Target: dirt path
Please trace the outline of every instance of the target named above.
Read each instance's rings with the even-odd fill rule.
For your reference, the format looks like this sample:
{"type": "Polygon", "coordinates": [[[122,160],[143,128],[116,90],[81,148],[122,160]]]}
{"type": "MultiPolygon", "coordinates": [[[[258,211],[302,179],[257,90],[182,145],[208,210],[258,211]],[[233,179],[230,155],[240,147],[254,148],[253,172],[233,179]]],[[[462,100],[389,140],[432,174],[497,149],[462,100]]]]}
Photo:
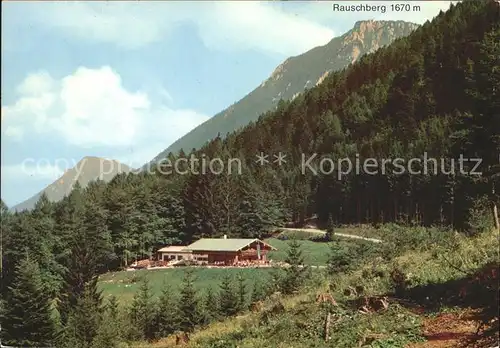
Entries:
{"type": "MultiPolygon", "coordinates": [[[[343,237],[348,238],[355,239],[359,239],[373,242],[374,243],[382,243],[382,240],[373,238],[369,238],[355,235],[339,233],[335,233],[335,236],[343,237]]],[[[316,229],[312,229],[292,228],[280,228],[280,230],[289,231],[294,231],[309,232],[313,233],[326,234],[326,232],[322,230],[316,229]]]]}
{"type": "Polygon", "coordinates": [[[465,347],[490,348],[497,348],[494,342],[489,341],[477,340],[476,332],[479,325],[477,321],[471,319],[473,314],[472,310],[459,313],[444,313],[431,318],[425,318],[423,326],[423,332],[427,341],[425,342],[410,344],[405,348],[460,348],[465,347]]]}

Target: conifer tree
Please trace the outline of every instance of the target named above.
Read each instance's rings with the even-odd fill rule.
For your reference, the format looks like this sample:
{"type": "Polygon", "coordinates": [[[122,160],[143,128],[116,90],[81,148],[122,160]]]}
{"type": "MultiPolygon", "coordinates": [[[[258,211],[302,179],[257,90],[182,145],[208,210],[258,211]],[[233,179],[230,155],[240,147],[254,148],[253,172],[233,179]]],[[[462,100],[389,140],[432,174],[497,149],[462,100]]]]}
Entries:
{"type": "Polygon", "coordinates": [[[334,237],[334,224],[331,212],[328,217],[326,234],[325,237],[326,241],[329,242],[333,241],[334,237]]]}
{"type": "MultiPolygon", "coordinates": [[[[93,282],[97,282],[97,272],[95,259],[90,246],[86,244],[83,239],[80,243],[76,243],[73,245],[69,268],[64,276],[62,293],[59,307],[63,325],[65,324],[72,309],[77,306],[78,301],[83,297],[89,285],[91,286],[88,290],[93,291],[97,288],[92,285],[93,282]]],[[[95,302],[99,302],[100,294],[95,293],[93,294],[95,302]]],[[[92,294],[87,293],[87,297],[92,294]]]]}
{"type": "Polygon", "coordinates": [[[155,303],[153,302],[151,290],[148,279],[145,277],[142,281],[139,290],[135,295],[132,304],[130,313],[131,315],[131,320],[141,338],[145,338],[149,340],[154,338],[154,327],[155,303]]]}
{"type": "Polygon", "coordinates": [[[283,278],[281,281],[281,290],[283,293],[290,294],[295,292],[299,290],[301,286],[303,286],[308,277],[309,273],[309,269],[304,263],[304,257],[303,257],[300,243],[296,239],[292,239],[289,244],[289,247],[287,252],[287,256],[285,260],[289,266],[285,270],[283,278]]]}
{"type": "Polygon", "coordinates": [[[7,292],[4,313],[2,317],[2,343],[13,346],[26,347],[40,347],[53,345],[55,337],[56,329],[51,306],[51,301],[43,283],[39,267],[37,263],[26,258],[22,260],[16,268],[15,277],[7,292]]]}
{"type": "Polygon", "coordinates": [[[181,318],[180,321],[180,329],[186,332],[192,331],[197,325],[201,324],[203,318],[201,314],[199,301],[196,290],[194,286],[194,278],[192,270],[186,270],[180,291],[179,304],[178,306],[181,318]]]}
{"type": "Polygon", "coordinates": [[[98,335],[99,329],[102,323],[102,318],[101,316],[103,312],[101,295],[97,288],[97,279],[86,284],[84,291],[77,299],[75,304],[71,309],[67,317],[67,321],[64,327],[62,335],[58,340],[67,346],[86,348],[92,347],[94,341],[98,335]]]}
{"type": "Polygon", "coordinates": [[[252,304],[257,302],[260,301],[265,298],[266,295],[265,290],[261,281],[257,280],[256,280],[253,285],[253,288],[251,294],[251,302],[252,304]]]}
{"type": "Polygon", "coordinates": [[[237,278],[237,282],[238,306],[238,310],[240,311],[244,311],[248,309],[248,302],[247,297],[248,295],[247,286],[245,282],[245,279],[242,274],[239,274],[237,278]]]}
{"type": "Polygon", "coordinates": [[[350,250],[345,247],[338,238],[337,238],[332,241],[330,248],[330,253],[327,265],[328,273],[332,275],[350,270],[354,261],[350,250]]]}
{"type": "Polygon", "coordinates": [[[109,316],[112,320],[117,320],[118,318],[119,312],[118,301],[116,297],[117,296],[112,295],[108,298],[107,303],[105,309],[109,316]]]}
{"type": "Polygon", "coordinates": [[[232,278],[229,274],[225,274],[221,281],[219,293],[220,312],[222,316],[226,317],[227,316],[231,316],[235,315],[238,311],[238,298],[235,287],[234,287],[232,278]]]}
{"type": "MultiPolygon", "coordinates": [[[[202,235],[209,236],[229,230],[239,236],[263,235],[268,226],[317,215],[322,225],[332,218],[335,223],[394,222],[404,215],[406,220],[430,226],[434,224],[453,224],[456,229],[466,230],[472,222],[477,227],[491,228],[491,211],[497,211],[500,203],[500,181],[498,162],[500,147],[500,72],[499,68],[500,44],[498,1],[462,2],[407,38],[359,61],[344,71],[330,73],[323,83],[301,94],[290,103],[280,103],[279,109],[262,115],[257,122],[227,136],[225,140],[217,138],[191,153],[197,156],[206,152],[212,158],[245,157],[245,176],[119,174],[108,185],[101,182],[90,184],[83,190],[77,181],[69,196],[54,205],[43,194],[32,211],[10,213],[4,203],[0,204],[1,230],[0,266],[4,318],[3,333],[15,332],[22,313],[35,313],[26,323],[40,319],[45,300],[37,308],[32,298],[39,298],[38,291],[21,301],[28,278],[19,276],[18,268],[27,253],[38,266],[39,274],[33,282],[43,283],[46,299],[51,294],[61,294],[59,309],[69,348],[89,343],[96,320],[91,309],[99,307],[99,297],[95,289],[96,274],[119,266],[119,257],[126,266],[134,256],[148,255],[152,248],[180,241],[187,243],[202,235]],[[300,172],[255,165],[254,155],[265,149],[267,153],[287,152],[288,169],[301,162],[302,151],[337,158],[353,156],[410,159],[428,151],[435,158],[481,158],[483,177],[431,175],[401,175],[395,173],[396,166],[393,162],[385,175],[344,175],[341,180],[335,180],[339,170],[312,178],[300,172]],[[470,221],[486,212],[484,221],[470,221]]],[[[333,241],[328,268],[332,274],[349,271],[358,255],[370,255],[371,251],[363,247],[353,252],[338,241],[333,241]]],[[[199,322],[198,304],[192,283],[187,283],[179,303],[185,328],[190,329],[199,322]]],[[[277,271],[274,275],[284,274],[284,282],[270,281],[267,294],[278,290],[275,285],[283,285],[286,291],[296,291],[302,271],[300,257],[292,255],[289,269],[277,271]]],[[[470,170],[475,164],[469,161],[465,166],[470,170]]],[[[260,298],[255,290],[251,299],[260,298]]],[[[233,294],[238,299],[238,287],[233,294]]]]}
{"type": "Polygon", "coordinates": [[[104,313],[102,315],[101,322],[98,328],[96,335],[93,340],[91,347],[94,348],[118,348],[124,340],[122,322],[118,315],[118,304],[115,296],[111,296],[108,300],[106,304],[104,313]]]}
{"type": "Polygon", "coordinates": [[[176,298],[173,294],[172,288],[168,284],[164,283],[162,287],[162,291],[159,299],[156,311],[156,321],[155,319],[156,333],[157,337],[165,337],[169,335],[178,330],[179,326],[180,317],[179,315],[178,302],[176,298]]]}
{"type": "Polygon", "coordinates": [[[1,220],[0,227],[0,277],[3,277],[3,265],[4,255],[3,251],[4,247],[4,238],[10,234],[9,231],[11,215],[8,209],[8,207],[4,202],[4,201],[0,199],[0,222],[1,220]]]}
{"type": "Polygon", "coordinates": [[[219,320],[220,316],[220,312],[219,299],[214,292],[212,287],[209,285],[205,292],[204,300],[204,304],[205,318],[207,323],[219,320]]]}

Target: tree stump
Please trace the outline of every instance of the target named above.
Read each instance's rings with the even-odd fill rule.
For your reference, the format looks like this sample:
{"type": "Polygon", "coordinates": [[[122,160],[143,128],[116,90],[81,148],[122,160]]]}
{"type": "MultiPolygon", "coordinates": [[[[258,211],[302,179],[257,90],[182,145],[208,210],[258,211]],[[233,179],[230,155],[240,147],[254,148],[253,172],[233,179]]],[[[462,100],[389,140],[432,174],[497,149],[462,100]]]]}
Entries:
{"type": "Polygon", "coordinates": [[[325,322],[325,342],[328,342],[330,338],[329,332],[330,328],[331,320],[331,314],[332,313],[328,312],[325,322]]]}

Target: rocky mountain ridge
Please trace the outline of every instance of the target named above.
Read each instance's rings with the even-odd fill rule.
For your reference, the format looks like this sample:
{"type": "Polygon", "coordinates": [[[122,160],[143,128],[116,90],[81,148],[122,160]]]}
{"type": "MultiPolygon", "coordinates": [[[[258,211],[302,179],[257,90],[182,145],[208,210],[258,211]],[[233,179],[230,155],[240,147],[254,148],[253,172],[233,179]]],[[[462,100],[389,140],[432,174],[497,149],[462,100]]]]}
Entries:
{"type": "Polygon", "coordinates": [[[342,70],[365,54],[369,54],[401,37],[407,36],[419,26],[416,24],[403,21],[383,21],[368,20],[356,22],[353,28],[341,36],[332,39],[328,44],[314,48],[305,53],[298,56],[288,58],[273,71],[269,78],[264,81],[254,90],[237,102],[197,127],[176,141],[152,160],[153,163],[164,158],[171,152],[176,153],[181,149],[188,153],[193,148],[199,148],[207,141],[214,138],[219,134],[224,137],[228,132],[232,132],[256,120],[262,113],[275,109],[280,100],[292,100],[306,89],[311,88],[323,82],[326,77],[333,71],[342,70]]]}

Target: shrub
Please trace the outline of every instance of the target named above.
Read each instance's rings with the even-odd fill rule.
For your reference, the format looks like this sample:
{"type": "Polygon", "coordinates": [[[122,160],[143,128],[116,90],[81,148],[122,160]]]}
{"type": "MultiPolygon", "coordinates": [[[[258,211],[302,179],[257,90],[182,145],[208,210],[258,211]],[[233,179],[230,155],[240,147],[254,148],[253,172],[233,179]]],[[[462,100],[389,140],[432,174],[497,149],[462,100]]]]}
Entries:
{"type": "Polygon", "coordinates": [[[490,202],[487,196],[484,196],[474,201],[472,208],[468,211],[467,226],[467,233],[470,235],[476,235],[487,231],[493,228],[494,224],[493,217],[491,211],[490,202]]]}
{"type": "Polygon", "coordinates": [[[338,239],[332,242],[330,252],[330,256],[328,262],[328,272],[332,275],[339,273],[343,273],[347,272],[353,268],[355,263],[354,255],[351,249],[348,247],[338,239]]]}
{"type": "Polygon", "coordinates": [[[328,240],[325,235],[323,235],[317,234],[319,235],[314,235],[309,238],[310,241],[315,242],[321,243],[328,242],[328,240]]]}

